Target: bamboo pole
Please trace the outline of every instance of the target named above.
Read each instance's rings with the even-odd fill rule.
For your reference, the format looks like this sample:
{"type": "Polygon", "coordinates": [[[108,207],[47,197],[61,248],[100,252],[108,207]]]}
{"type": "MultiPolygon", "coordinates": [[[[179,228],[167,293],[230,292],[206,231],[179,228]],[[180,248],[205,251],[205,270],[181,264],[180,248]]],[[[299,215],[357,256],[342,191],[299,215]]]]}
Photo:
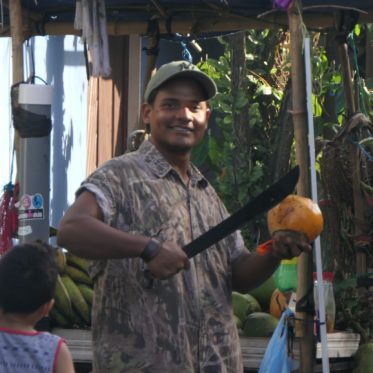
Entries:
{"type": "MultiPolygon", "coordinates": [[[[360,162],[359,151],[355,145],[350,145],[350,153],[352,168],[352,185],[354,209],[354,216],[356,223],[354,229],[354,235],[357,237],[365,233],[359,224],[365,220],[365,201],[361,191],[360,180],[361,180],[360,169],[360,162]]],[[[354,85],[350,61],[348,53],[348,48],[347,41],[345,40],[339,42],[338,48],[340,59],[343,79],[345,103],[347,113],[347,117],[349,117],[356,112],[356,106],[354,91],[354,85]]],[[[357,274],[362,274],[367,272],[367,262],[366,253],[357,250],[356,255],[356,270],[357,274]]]]}
{"type": "MultiPolygon", "coordinates": [[[[304,63],[302,52],[303,48],[303,37],[301,29],[302,20],[300,0],[294,0],[288,10],[289,26],[291,41],[290,47],[291,59],[292,101],[292,112],[296,150],[296,158],[301,170],[300,177],[297,187],[298,194],[304,196],[310,197],[309,163],[308,144],[307,110],[306,101],[306,85],[304,63]]],[[[314,359],[315,353],[315,346],[313,336],[313,312],[310,312],[313,307],[312,286],[312,270],[313,266],[312,255],[303,253],[299,258],[298,263],[297,308],[296,316],[297,320],[296,325],[296,335],[300,341],[300,372],[303,373],[313,372],[314,359]]]]}
{"type": "MultiPolygon", "coordinates": [[[[12,83],[14,84],[23,81],[23,44],[22,21],[22,13],[21,0],[12,0],[9,4],[10,29],[11,33],[12,49],[12,83]]],[[[15,147],[16,151],[16,164],[17,166],[16,181],[18,181],[19,168],[20,164],[19,160],[20,158],[20,140],[19,135],[17,131],[15,131],[14,138],[15,147]]]]}

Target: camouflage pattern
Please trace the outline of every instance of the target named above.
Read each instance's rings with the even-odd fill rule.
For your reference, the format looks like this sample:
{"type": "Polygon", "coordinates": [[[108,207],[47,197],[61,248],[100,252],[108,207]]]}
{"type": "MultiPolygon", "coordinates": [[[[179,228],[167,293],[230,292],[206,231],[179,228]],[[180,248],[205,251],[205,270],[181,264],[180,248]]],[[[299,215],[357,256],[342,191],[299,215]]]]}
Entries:
{"type": "MultiPolygon", "coordinates": [[[[93,306],[92,327],[94,354],[93,370],[97,373],[135,372],[152,373],[177,372],[234,373],[243,372],[238,334],[233,319],[231,303],[231,264],[245,249],[241,235],[238,231],[192,259],[190,269],[182,272],[167,280],[155,280],[152,288],[147,289],[143,271],[147,267],[140,258],[94,261],[91,267],[91,275],[95,281],[95,297],[93,306]]],[[[156,237],[161,241],[173,241],[183,246],[228,216],[226,209],[209,183],[195,167],[191,167],[189,186],[185,185],[179,176],[150,142],[146,141],[134,152],[112,159],[97,170],[82,184],[81,190],[87,189],[95,194],[107,224],[130,233],[156,237]]]]}

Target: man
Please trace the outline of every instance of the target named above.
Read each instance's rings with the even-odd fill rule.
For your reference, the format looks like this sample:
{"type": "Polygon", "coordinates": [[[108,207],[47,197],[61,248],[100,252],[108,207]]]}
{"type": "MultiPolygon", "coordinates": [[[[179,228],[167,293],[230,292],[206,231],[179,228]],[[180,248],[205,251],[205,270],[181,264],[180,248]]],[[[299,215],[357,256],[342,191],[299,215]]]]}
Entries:
{"type": "Polygon", "coordinates": [[[201,140],[206,130],[211,112],[207,101],[216,94],[216,83],[195,66],[183,60],[163,65],[150,80],[145,92],[142,112],[144,123],[150,127],[150,141],[145,141],[137,151],[112,159],[90,175],[77,192],[77,199],[66,213],[60,224],[58,243],[76,254],[93,260],[91,275],[95,282],[95,295],[92,324],[94,355],[93,367],[95,372],[172,372],[239,372],[243,370],[238,335],[233,319],[231,303],[231,290],[244,292],[256,287],[270,276],[279,264],[281,258],[288,258],[312,249],[303,236],[288,232],[277,232],[273,238],[273,245],[266,255],[251,254],[245,247],[239,231],[234,233],[190,260],[182,250],[183,246],[226,218],[228,214],[223,204],[209,183],[190,161],[192,148],[201,140]]]}

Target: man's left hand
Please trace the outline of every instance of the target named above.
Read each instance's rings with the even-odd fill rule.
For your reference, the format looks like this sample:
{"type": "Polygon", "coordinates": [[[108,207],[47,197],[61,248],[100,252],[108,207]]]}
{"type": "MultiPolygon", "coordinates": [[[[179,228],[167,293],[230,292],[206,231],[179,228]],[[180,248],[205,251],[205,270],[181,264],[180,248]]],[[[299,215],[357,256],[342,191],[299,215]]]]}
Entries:
{"type": "Polygon", "coordinates": [[[307,237],[304,233],[290,230],[280,230],[273,233],[272,238],[272,249],[271,254],[279,259],[290,259],[299,256],[302,252],[309,253],[312,251],[312,246],[307,237]]]}

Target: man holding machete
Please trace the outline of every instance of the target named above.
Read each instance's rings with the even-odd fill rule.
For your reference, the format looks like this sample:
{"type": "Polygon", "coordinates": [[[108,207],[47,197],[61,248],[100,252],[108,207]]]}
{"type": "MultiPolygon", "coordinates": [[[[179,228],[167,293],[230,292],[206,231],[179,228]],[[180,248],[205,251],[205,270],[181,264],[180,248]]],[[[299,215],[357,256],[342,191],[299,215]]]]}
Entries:
{"type": "Polygon", "coordinates": [[[231,302],[232,290],[246,292],[264,282],[276,269],[282,258],[289,258],[312,250],[304,236],[293,232],[283,231],[274,233],[272,243],[263,255],[249,252],[244,245],[240,232],[236,230],[196,256],[189,258],[183,247],[227,218],[229,214],[209,182],[191,163],[191,149],[203,138],[211,112],[208,102],[216,93],[215,82],[195,66],[185,61],[176,61],[162,66],[150,80],[145,91],[142,112],[144,123],[150,127],[150,141],[143,142],[137,151],[114,158],[97,169],[84,181],[78,191],[76,199],[63,218],[59,228],[58,243],[75,254],[92,260],[91,273],[95,286],[92,321],[93,347],[93,370],[98,373],[129,372],[170,373],[181,372],[226,372],[235,373],[243,371],[239,339],[233,317],[231,302]]]}

